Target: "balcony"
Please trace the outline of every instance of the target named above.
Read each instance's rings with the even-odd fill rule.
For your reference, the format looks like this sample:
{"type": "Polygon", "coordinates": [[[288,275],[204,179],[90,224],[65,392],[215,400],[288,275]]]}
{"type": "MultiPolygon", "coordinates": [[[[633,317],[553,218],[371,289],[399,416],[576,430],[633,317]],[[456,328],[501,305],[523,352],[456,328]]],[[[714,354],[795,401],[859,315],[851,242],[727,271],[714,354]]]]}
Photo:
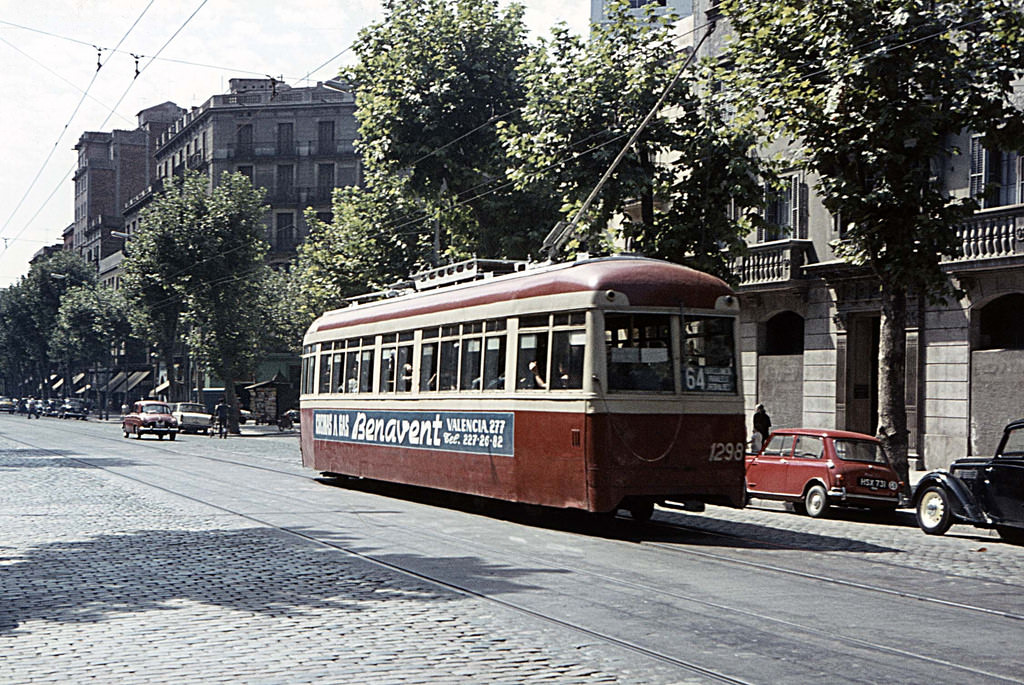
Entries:
{"type": "Polygon", "coordinates": [[[794,282],[807,280],[801,268],[815,260],[813,244],[810,240],[782,240],[748,246],[746,254],[730,261],[730,269],[738,278],[738,285],[743,289],[771,289],[775,287],[790,285],[794,282]]]}
{"type": "Polygon", "coordinates": [[[955,271],[961,271],[997,267],[1024,262],[1024,205],[1016,205],[978,212],[972,218],[956,229],[961,255],[945,261],[955,271]]]}

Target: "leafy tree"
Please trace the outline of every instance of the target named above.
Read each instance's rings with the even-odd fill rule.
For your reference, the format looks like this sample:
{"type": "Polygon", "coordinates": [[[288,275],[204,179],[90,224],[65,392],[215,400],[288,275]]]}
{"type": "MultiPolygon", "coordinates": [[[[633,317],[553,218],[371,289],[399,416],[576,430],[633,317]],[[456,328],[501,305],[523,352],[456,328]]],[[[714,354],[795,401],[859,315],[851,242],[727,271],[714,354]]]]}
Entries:
{"type": "MultiPolygon", "coordinates": [[[[49,353],[49,342],[54,329],[61,300],[69,289],[83,285],[94,285],[96,278],[95,268],[78,255],[70,251],[59,251],[47,258],[36,262],[13,289],[12,297],[18,298],[20,303],[8,302],[16,318],[11,321],[15,324],[14,332],[33,370],[34,377],[47,382],[51,371],[57,368],[49,353]]],[[[43,384],[42,392],[45,397],[50,394],[49,382],[43,384]]]]}
{"type": "Polygon", "coordinates": [[[169,289],[168,300],[133,298],[135,304],[148,307],[150,320],[162,305],[182,303],[180,322],[187,326],[189,344],[225,382],[225,397],[233,409],[229,427],[233,433],[238,431],[237,401],[234,382],[251,374],[259,354],[262,335],[268,325],[261,307],[263,283],[268,269],[263,260],[269,248],[265,239],[263,192],[253,188],[247,176],[225,173],[211,191],[206,177],[192,173],[174,181],[143,215],[139,231],[133,241],[128,270],[132,292],[157,292],[158,287],[169,289]]]}
{"type": "Polygon", "coordinates": [[[565,27],[555,28],[553,39],[527,59],[520,72],[527,87],[527,100],[520,122],[501,122],[502,139],[516,168],[512,175],[520,182],[533,182],[539,177],[548,178],[561,195],[565,217],[574,216],[649,113],[661,104],[657,115],[646,124],[581,220],[590,227],[578,230],[579,241],[589,252],[602,253],[613,249],[607,228],[616,217],[624,217],[622,232],[632,248],[648,255],[685,262],[726,275],[722,245],[739,248],[744,227],[725,213],[730,193],[740,202],[754,202],[756,159],[751,153],[753,139],[730,130],[707,85],[699,83],[696,68],[682,73],[687,61],[676,49],[672,17],[649,14],[641,20],[631,14],[625,2],[613,4],[608,22],[595,25],[588,40],[572,35],[565,27]]]}
{"type": "Polygon", "coordinates": [[[25,297],[23,284],[17,284],[0,291],[0,368],[5,379],[6,392],[15,393],[19,396],[23,396],[32,390],[24,383],[37,369],[31,353],[35,332],[35,326],[31,311],[25,297]]]}
{"type": "MultiPolygon", "coordinates": [[[[95,364],[99,365],[109,363],[112,344],[126,339],[131,332],[126,301],[120,292],[99,285],[84,285],[69,288],[62,298],[56,319],[56,323],[49,342],[50,353],[55,358],[66,360],[70,367],[80,368],[95,364]]],[[[101,409],[107,405],[101,397],[101,409]]]]}
{"type": "Polygon", "coordinates": [[[395,189],[394,177],[404,177],[400,189],[422,209],[413,215],[424,215],[423,232],[429,236],[437,225],[441,253],[457,259],[476,254],[489,257],[524,256],[541,238],[556,217],[554,198],[542,189],[515,190],[504,181],[507,162],[493,123],[516,115],[523,102],[523,88],[515,67],[529,54],[522,6],[514,4],[501,11],[496,0],[389,0],[384,3],[386,18],[362,31],[355,48],[360,62],[345,77],[355,85],[360,129],[359,145],[367,175],[369,192],[379,191],[384,198],[395,189]]]}
{"type": "Polygon", "coordinates": [[[951,289],[939,261],[957,254],[954,226],[978,206],[972,198],[953,198],[943,186],[940,165],[956,151],[949,141],[966,131],[979,132],[993,146],[1020,147],[1024,128],[1021,113],[1012,102],[1013,82],[1024,63],[1024,16],[1013,0],[785,0],[762,4],[726,0],[721,5],[734,26],[729,54],[737,103],[752,117],[758,117],[770,134],[791,139],[794,158],[821,178],[817,189],[827,209],[845,223],[847,239],[836,246],[837,253],[852,263],[866,266],[879,282],[882,311],[879,362],[879,436],[904,478],[908,474],[908,433],[904,399],[906,310],[908,293],[940,297],[951,289]]]}
{"type": "Polygon", "coordinates": [[[296,280],[302,283],[302,307],[308,321],[323,311],[343,306],[346,298],[382,288],[407,277],[410,272],[428,264],[431,246],[429,219],[407,196],[399,180],[384,178],[368,189],[352,187],[335,191],[332,223],[318,221],[310,212],[306,218],[311,231],[303,244],[299,246],[297,265],[293,272],[296,280]]]}

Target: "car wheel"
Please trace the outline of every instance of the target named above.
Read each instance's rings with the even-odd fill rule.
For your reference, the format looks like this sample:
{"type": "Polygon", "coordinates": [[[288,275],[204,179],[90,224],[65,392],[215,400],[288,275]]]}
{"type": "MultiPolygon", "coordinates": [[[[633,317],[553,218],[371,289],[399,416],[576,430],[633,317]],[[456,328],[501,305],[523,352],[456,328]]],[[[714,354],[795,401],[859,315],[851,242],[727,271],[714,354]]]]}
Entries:
{"type": "Polygon", "coordinates": [[[171,433],[170,435],[169,433],[169,439],[172,441],[174,441],[176,437],[176,435],[175,433],[171,433]]]}
{"type": "Polygon", "coordinates": [[[161,440],[163,440],[165,436],[163,433],[159,433],[158,435],[158,439],[161,440]]]}
{"type": "Polygon", "coordinates": [[[654,511],[654,503],[649,500],[631,502],[627,508],[632,519],[639,523],[644,523],[650,520],[654,511]]]}
{"type": "Polygon", "coordinates": [[[141,432],[137,427],[135,430],[135,437],[137,440],[141,439],[141,432]]]}
{"type": "Polygon", "coordinates": [[[129,437],[129,432],[125,424],[122,424],[122,431],[125,439],[129,437]]]}
{"type": "Polygon", "coordinates": [[[952,519],[949,495],[943,487],[934,485],[926,488],[918,500],[916,508],[916,516],[918,524],[922,531],[931,535],[942,535],[948,530],[952,523],[952,519]]]}
{"type": "Polygon", "coordinates": [[[812,484],[804,496],[803,507],[807,515],[813,518],[819,518],[824,516],[828,507],[827,494],[825,488],[819,484],[812,484]]]}
{"type": "Polygon", "coordinates": [[[1015,544],[1024,544],[1024,528],[1020,528],[1008,526],[996,526],[996,529],[1001,538],[1005,541],[1015,544]]]}

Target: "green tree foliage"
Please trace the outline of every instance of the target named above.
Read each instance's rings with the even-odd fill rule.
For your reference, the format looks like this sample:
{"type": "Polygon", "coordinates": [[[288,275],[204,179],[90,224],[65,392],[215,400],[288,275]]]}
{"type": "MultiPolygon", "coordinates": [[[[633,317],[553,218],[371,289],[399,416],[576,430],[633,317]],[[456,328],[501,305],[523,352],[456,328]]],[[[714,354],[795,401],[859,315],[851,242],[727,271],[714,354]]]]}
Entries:
{"type": "Polygon", "coordinates": [[[182,304],[179,313],[192,349],[224,380],[227,400],[234,410],[230,426],[237,433],[237,403],[234,391],[234,382],[251,374],[259,354],[264,333],[268,328],[267,312],[262,307],[267,268],[263,260],[269,248],[265,240],[263,193],[254,189],[247,176],[224,173],[211,192],[207,178],[195,173],[175,180],[145,212],[138,232],[133,240],[126,270],[132,304],[146,309],[151,321],[161,307],[182,304]],[[169,293],[165,299],[134,297],[136,293],[156,293],[162,287],[169,293]]]}
{"type": "Polygon", "coordinates": [[[529,57],[519,70],[527,87],[527,101],[520,120],[501,123],[503,141],[515,168],[512,176],[522,183],[546,177],[558,190],[566,218],[573,217],[632,135],[659,102],[668,85],[673,83],[655,117],[648,123],[601,190],[579,228],[577,245],[597,254],[613,250],[607,228],[616,217],[625,217],[621,230],[631,249],[656,257],[685,262],[726,275],[722,246],[739,248],[746,226],[730,218],[724,210],[731,198],[751,205],[760,201],[751,135],[733,133],[710,94],[710,84],[699,84],[696,68],[680,74],[687,61],[674,42],[673,17],[650,14],[638,20],[621,1],[611,7],[609,22],[595,26],[589,40],[574,36],[563,27],[555,29],[553,39],[529,57]]]}
{"type": "Polygon", "coordinates": [[[311,231],[303,244],[299,246],[297,264],[292,273],[302,285],[301,304],[308,321],[323,311],[343,306],[346,298],[381,289],[407,277],[410,272],[428,264],[431,247],[431,236],[422,229],[423,213],[409,198],[398,179],[383,179],[370,189],[351,187],[335,191],[332,223],[319,222],[312,213],[307,213],[306,219],[311,231]]]}
{"type": "Polygon", "coordinates": [[[880,437],[905,477],[907,473],[907,427],[904,401],[906,304],[908,293],[938,296],[950,290],[939,260],[957,253],[954,226],[977,206],[972,198],[952,198],[943,186],[941,168],[957,150],[950,148],[952,138],[968,130],[983,133],[991,145],[1020,146],[1024,129],[1020,111],[1012,102],[1013,83],[1024,63],[1024,21],[1019,4],[1008,0],[884,0],[785,0],[764,4],[725,0],[721,5],[733,24],[730,53],[737,104],[767,127],[769,134],[790,138],[795,161],[821,176],[818,190],[827,209],[843,221],[847,239],[835,248],[850,263],[866,265],[879,281],[882,306],[880,357],[880,437]]]}
{"type": "MultiPolygon", "coordinates": [[[[27,275],[6,291],[1,302],[4,316],[0,326],[0,338],[12,348],[3,356],[12,366],[5,372],[21,381],[30,375],[37,384],[49,378],[50,373],[58,367],[50,359],[49,342],[56,323],[61,301],[68,290],[82,285],[91,286],[96,282],[95,268],[76,254],[69,251],[60,251],[32,265],[27,275]]],[[[40,388],[43,395],[48,396],[51,388],[47,382],[40,388]]],[[[23,392],[35,392],[38,387],[25,387],[23,392]]]]}
{"type": "Polygon", "coordinates": [[[54,328],[49,339],[49,349],[52,357],[84,365],[108,362],[112,344],[122,341],[131,333],[126,301],[121,293],[99,285],[86,285],[69,288],[61,300],[54,328]]]}
{"type": "MultiPolygon", "coordinates": [[[[362,31],[355,48],[360,63],[346,76],[356,88],[360,138],[358,144],[366,170],[368,191],[386,196],[395,190],[395,176],[402,176],[401,190],[421,208],[420,230],[429,237],[437,226],[441,253],[450,258],[524,256],[540,240],[557,215],[551,195],[538,188],[513,189],[505,180],[507,162],[494,125],[499,119],[516,117],[523,100],[523,88],[516,67],[529,53],[521,6],[514,4],[501,11],[496,0],[388,0],[385,19],[362,31]]],[[[398,230],[406,233],[413,224],[408,216],[398,230]]]]}

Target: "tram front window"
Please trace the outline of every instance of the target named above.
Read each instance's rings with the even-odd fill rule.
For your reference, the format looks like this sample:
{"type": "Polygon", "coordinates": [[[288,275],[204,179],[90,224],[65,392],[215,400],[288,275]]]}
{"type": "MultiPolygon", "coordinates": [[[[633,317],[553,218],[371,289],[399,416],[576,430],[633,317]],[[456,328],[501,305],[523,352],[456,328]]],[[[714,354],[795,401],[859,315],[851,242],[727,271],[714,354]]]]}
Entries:
{"type": "Polygon", "coordinates": [[[605,335],[607,355],[608,391],[645,391],[674,392],[670,316],[653,314],[608,314],[605,318],[605,335]]]}

